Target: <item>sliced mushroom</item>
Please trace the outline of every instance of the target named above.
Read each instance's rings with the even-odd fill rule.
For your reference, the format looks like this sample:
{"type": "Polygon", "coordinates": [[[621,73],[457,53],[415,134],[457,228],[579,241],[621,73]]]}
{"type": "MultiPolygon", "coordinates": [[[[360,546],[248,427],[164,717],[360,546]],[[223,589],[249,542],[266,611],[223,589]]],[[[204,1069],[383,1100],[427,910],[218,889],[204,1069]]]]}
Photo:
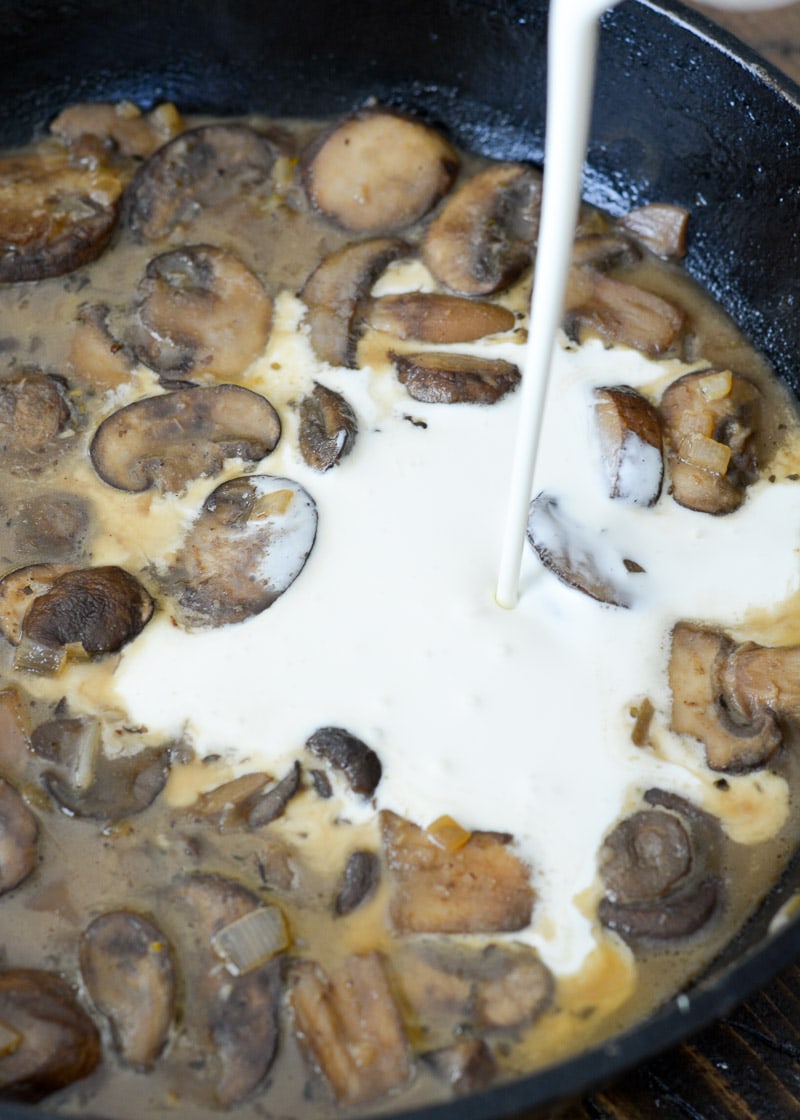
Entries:
{"type": "Polygon", "coordinates": [[[323,259],[305,282],[301,296],[307,306],[311,343],[318,358],[333,365],[355,368],[359,335],[363,325],[359,313],[360,302],[367,296],[377,279],[390,263],[409,252],[409,247],[397,238],[379,238],[346,245],[323,259]]]}
{"type": "Polygon", "coordinates": [[[182,130],[183,122],[175,106],[170,103],[162,103],[146,114],[129,100],[116,103],[101,102],[77,103],[69,106],[56,116],[50,124],[50,132],[70,147],[79,147],[86,136],[97,138],[108,151],[139,158],[147,157],[182,130]]]}
{"type": "Polygon", "coordinates": [[[453,291],[470,296],[487,295],[506,287],[529,266],[538,232],[539,210],[541,199],[541,174],[528,166],[512,163],[497,163],[473,176],[451,196],[429,226],[423,248],[424,261],[436,278],[453,291]]]}
{"type": "Polygon", "coordinates": [[[33,757],[30,748],[30,720],[26,706],[19,688],[12,686],[0,689],[0,775],[20,787],[29,779],[33,757]]]}
{"type": "Polygon", "coordinates": [[[232,252],[209,245],[200,244],[180,247],[157,256],[149,262],[139,288],[138,321],[131,342],[139,359],[158,373],[164,383],[184,380],[225,381],[239,376],[263,351],[269,336],[272,314],[272,302],[258,277],[232,252]]]}
{"type": "Polygon", "coordinates": [[[0,283],[38,280],[70,272],[100,256],[110,239],[118,218],[122,181],[107,167],[71,165],[66,153],[61,160],[51,153],[39,155],[0,158],[0,283]]]}
{"type": "Polygon", "coordinates": [[[457,296],[423,292],[411,292],[393,295],[386,295],[370,300],[364,310],[365,321],[372,328],[393,334],[402,339],[411,339],[439,344],[449,344],[470,341],[511,330],[517,322],[514,313],[501,305],[457,296]]]}
{"type": "Polygon", "coordinates": [[[368,850],[356,850],[349,855],[345,867],[340,887],[334,902],[334,911],[339,916],[345,916],[353,912],[372,896],[377,886],[380,875],[380,863],[376,854],[368,850]]]}
{"type": "Polygon", "coordinates": [[[426,351],[415,353],[397,353],[390,351],[389,356],[395,368],[398,378],[413,399],[427,403],[461,403],[494,404],[516,388],[520,380],[519,369],[513,364],[501,359],[491,359],[470,355],[426,351]]]}
{"type": "Polygon", "coordinates": [[[494,1079],[497,1073],[497,1062],[491,1050],[483,1039],[462,1039],[445,1047],[423,1053],[422,1058],[436,1074],[450,1085],[454,1093],[459,1096],[475,1093],[487,1087],[494,1079]]]}
{"type": "Polygon", "coordinates": [[[689,216],[688,211],[682,207],[667,203],[651,203],[623,214],[618,220],[619,224],[632,233],[653,252],[664,259],[681,259],[686,253],[686,239],[689,216]]]}
{"type": "Polygon", "coordinates": [[[715,514],[727,514],[739,508],[744,501],[747,486],[757,479],[758,467],[755,437],[761,418],[761,393],[752,382],[727,370],[711,370],[687,374],[673,382],[664,393],[660,406],[668,449],[672,494],[679,504],[700,512],[715,514]]]}
{"type": "Polygon", "coordinates": [[[234,623],[266,610],[288,589],[301,572],[314,545],[318,516],[313,500],[299,484],[288,479],[264,475],[253,475],[226,480],[210,494],[164,578],[164,589],[175,598],[180,611],[180,623],[188,627],[219,626],[234,623]]]}
{"type": "Polygon", "coordinates": [[[134,912],[121,910],[106,913],[92,921],[80,939],[80,964],[83,980],[96,1007],[109,1021],[116,1049],[125,1063],[141,1070],[151,1069],[165,1047],[175,1013],[176,980],[171,948],[161,932],[151,921],[134,912]]]}
{"type": "Polygon", "coordinates": [[[31,367],[0,379],[0,454],[12,456],[27,453],[37,454],[50,448],[67,426],[72,416],[67,402],[64,383],[59,379],[31,367]]]}
{"type": "Polygon", "coordinates": [[[272,137],[243,124],[213,124],[185,131],[155,152],[139,169],[126,194],[126,222],[139,239],[148,242],[161,240],[180,228],[189,225],[200,210],[217,210],[243,198],[256,207],[268,192],[277,151],[272,137]]]}
{"type": "Polygon", "coordinates": [[[722,904],[723,891],[718,871],[719,828],[712,819],[680,798],[650,790],[645,800],[656,807],[641,810],[622,820],[607,837],[600,855],[600,872],[607,891],[598,911],[601,922],[630,942],[670,940],[690,936],[706,925],[722,904]]]}
{"type": "Polygon", "coordinates": [[[405,1083],[412,1072],[409,1049],[402,1023],[389,986],[383,959],[378,952],[347,957],[331,978],[313,960],[296,960],[289,973],[288,989],[297,1037],[312,1067],[322,1072],[339,1103],[353,1106],[372,1102],[405,1083]]]}
{"type": "Polygon", "coordinates": [[[565,330],[570,337],[582,341],[586,333],[595,334],[608,341],[633,348],[653,357],[662,357],[675,350],[682,337],[686,321],[685,313],[673,303],[642,287],[605,274],[590,266],[571,268],[566,301],[565,330]]]}
{"type": "Polygon", "coordinates": [[[650,506],[656,502],[660,494],[663,476],[662,438],[660,417],[654,406],[639,392],[627,386],[596,388],[593,393],[595,419],[600,439],[602,462],[608,480],[610,497],[629,503],[650,506]]]}
{"type": "Polygon", "coordinates": [[[92,524],[92,511],[87,499],[76,493],[53,490],[39,493],[19,505],[14,517],[15,537],[16,548],[29,559],[39,556],[43,560],[47,559],[57,562],[75,560],[83,554],[92,524]]]}
{"type": "Polygon", "coordinates": [[[316,382],[312,391],[300,403],[299,446],[302,455],[307,464],[316,470],[325,471],[336,465],[352,451],[358,429],[357,420],[354,411],[342,395],[316,382]]]}
{"type": "Polygon", "coordinates": [[[669,669],[669,681],[672,694],[671,727],[673,731],[693,736],[704,744],[708,766],[714,770],[736,772],[764,766],[781,743],[780,728],[774,716],[767,710],[757,710],[749,722],[725,700],[722,681],[725,665],[733,649],[733,642],[720,632],[680,622],[673,628],[669,669]]]}
{"type": "Polygon", "coordinates": [[[604,231],[600,232],[584,233],[573,240],[571,259],[573,266],[590,266],[600,271],[613,267],[623,267],[633,263],[641,258],[641,254],[630,237],[618,232],[604,231]]]}
{"type": "Polygon", "coordinates": [[[543,492],[531,502],[527,530],[527,539],[544,566],[565,584],[601,602],[614,606],[629,607],[634,600],[635,590],[630,581],[644,570],[633,561],[625,559],[596,532],[592,533],[563,513],[556,499],[543,492]]]}
{"type": "Polygon", "coordinates": [[[55,565],[34,565],[8,573],[0,582],[0,631],[15,645],[24,637],[45,647],[56,648],[78,645],[89,655],[115,652],[141,632],[153,613],[153,601],[147,592],[130,573],[116,566],[65,570],[55,565]]]}
{"type": "Polygon", "coordinates": [[[248,828],[255,829],[263,827],[283,815],[289,803],[302,790],[300,762],[295,761],[285,776],[268,790],[261,790],[253,796],[246,818],[248,828]]]}
{"type": "Polygon", "coordinates": [[[765,710],[792,721],[800,720],[800,646],[766,647],[749,642],[736,647],[730,652],[720,675],[724,696],[729,710],[747,721],[757,720],[765,710]]]}
{"type": "Polygon", "coordinates": [[[112,390],[129,381],[133,367],[134,359],[130,349],[113,335],[109,326],[110,309],[106,304],[82,304],[78,311],[77,323],[71,339],[69,361],[72,373],[77,383],[99,392],[112,390]]]}
{"type": "Polygon", "coordinates": [[[391,882],[390,920],[397,933],[487,933],[522,929],[530,923],[535,896],[530,880],[530,871],[510,847],[511,836],[483,831],[472,833],[467,843],[454,852],[441,848],[419,827],[389,811],[380,814],[384,850],[391,882]]]}
{"type": "Polygon", "coordinates": [[[11,890],[25,880],[35,868],[38,854],[38,825],[36,819],[12,784],[0,777],[0,895],[11,890]]]}
{"type": "Polygon", "coordinates": [[[31,742],[33,751],[55,765],[43,773],[43,783],[53,798],[69,815],[102,820],[121,820],[144,810],[153,802],[163,788],[169,775],[171,760],[169,746],[144,747],[132,736],[126,744],[120,735],[115,736],[115,755],[104,749],[102,727],[98,721],[89,718],[59,717],[41,723],[33,732],[31,742]]]}
{"type": "Polygon", "coordinates": [[[369,797],[373,794],[382,777],[382,766],[378,755],[362,741],[345,729],[336,727],[323,727],[314,732],[305,743],[306,749],[318,757],[323,758],[333,767],[343,774],[353,792],[369,797]]]}
{"type": "Polygon", "coordinates": [[[174,918],[173,942],[185,980],[184,1030],[190,1043],[212,1068],[215,1102],[227,1108],[243,1101],[263,1082],[271,1067],[277,1048],[277,1019],[280,996],[278,961],[270,961],[237,976],[222,966],[213,944],[223,931],[262,905],[257,895],[234,881],[210,873],[181,876],[167,891],[165,901],[174,918]]]}
{"type": "Polygon", "coordinates": [[[170,492],[178,492],[192,479],[217,473],[227,459],[240,458],[247,462],[257,462],[272,451],[280,438],[281,428],[278,414],[266,398],[241,386],[228,384],[219,386],[179,389],[171,393],[142,399],[115,412],[100,424],[90,446],[91,461],[98,475],[111,486],[130,492],[141,492],[153,487],[170,492]]]}
{"type": "Polygon", "coordinates": [[[0,1053],[0,1097],[9,1100],[36,1102],[56,1091],[90,1075],[101,1060],[100,1037],[91,1019],[80,1005],[68,984],[54,973],[30,969],[10,969],[0,973],[0,1022],[15,1038],[15,1043],[0,1053]]]}
{"type": "Polygon", "coordinates": [[[370,234],[389,232],[409,226],[425,215],[451,187],[459,165],[459,158],[455,150],[442,135],[420,122],[384,109],[364,109],[350,116],[319,136],[303,156],[301,171],[304,188],[312,205],[328,218],[349,231],[370,234]]]}

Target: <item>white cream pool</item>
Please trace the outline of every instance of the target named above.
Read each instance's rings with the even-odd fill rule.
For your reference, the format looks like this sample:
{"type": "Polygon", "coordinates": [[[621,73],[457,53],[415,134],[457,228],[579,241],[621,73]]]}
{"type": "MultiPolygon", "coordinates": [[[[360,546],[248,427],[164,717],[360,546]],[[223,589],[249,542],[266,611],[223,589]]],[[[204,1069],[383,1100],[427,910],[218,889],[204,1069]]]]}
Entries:
{"type": "MultiPolygon", "coordinates": [[[[200,755],[222,753],[238,772],[262,768],[279,775],[319,725],[344,726],[374,748],[384,764],[375,802],[424,825],[447,813],[467,828],[509,831],[530,864],[538,895],[532,927],[523,933],[558,975],[577,971],[595,944],[595,928],[577,900],[595,882],[597,852],[610,825],[641,792],[656,784],[710,803],[714,777],[703,764],[701,747],[668,734],[669,696],[666,673],[670,629],[677,619],[693,619],[735,630],[746,608],[773,608],[800,586],[800,488],[790,483],[757,483],[739,512],[719,519],[681,508],[665,492],[652,509],[611,501],[606,493],[592,417],[591,387],[619,384],[653,388],[691,368],[595,343],[558,347],[534,491],[547,490],[587,534],[645,568],[629,578],[634,600],[630,610],[603,605],[563,585],[526,549],[519,607],[506,612],[493,600],[517,405],[514,394],[495,406],[424,405],[411,400],[389,370],[341,370],[319,365],[302,330],[302,304],[283,293],[267,354],[248,371],[247,384],[266,393],[284,420],[284,435],[276,450],[256,470],[299,480],[318,503],[319,525],[315,546],[298,580],[268,611],[241,624],[191,634],[178,630],[162,612],[123,653],[115,677],[116,693],[131,717],[155,735],[185,733],[200,755]],[[325,475],[311,471],[298,456],[291,406],[316,380],[344,392],[358,414],[360,431],[353,453],[325,475]],[[633,746],[631,707],[647,696],[655,704],[655,750],[633,746]]],[[[730,779],[747,790],[748,819],[726,821],[734,839],[777,830],[786,811],[786,783],[764,774],[730,779]]],[[[152,518],[196,508],[220,477],[194,485],[184,500],[150,498],[152,518]]],[[[109,530],[97,564],[124,554],[123,529],[109,530]]],[[[474,349],[520,362],[520,343],[494,342],[474,349]]],[[[352,800],[345,811],[360,816],[373,807],[352,800]]]]}

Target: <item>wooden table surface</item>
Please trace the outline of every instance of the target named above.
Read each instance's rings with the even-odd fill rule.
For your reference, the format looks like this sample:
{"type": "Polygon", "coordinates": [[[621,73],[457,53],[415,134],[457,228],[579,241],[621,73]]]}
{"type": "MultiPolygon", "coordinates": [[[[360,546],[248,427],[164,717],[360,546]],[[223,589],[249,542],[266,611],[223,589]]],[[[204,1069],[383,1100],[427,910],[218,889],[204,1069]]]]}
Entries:
{"type": "MultiPolygon", "coordinates": [[[[797,963],[721,1022],[567,1110],[559,1115],[559,1120],[788,1120],[800,1116],[800,938],[797,963]]],[[[725,27],[800,84],[800,2],[757,13],[723,13],[708,6],[692,3],[693,7],[725,27]]]]}

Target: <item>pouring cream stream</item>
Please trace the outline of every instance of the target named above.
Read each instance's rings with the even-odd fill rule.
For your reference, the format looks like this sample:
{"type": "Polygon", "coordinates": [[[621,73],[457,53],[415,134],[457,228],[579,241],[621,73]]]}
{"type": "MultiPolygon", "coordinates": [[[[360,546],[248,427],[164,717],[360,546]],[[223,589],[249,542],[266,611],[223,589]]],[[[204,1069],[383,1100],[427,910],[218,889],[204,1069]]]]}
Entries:
{"type": "MultiPolygon", "coordinates": [[[[552,0],[549,11],[547,101],[543,195],[522,389],[520,396],[520,416],[509,488],[507,515],[502,539],[496,600],[502,608],[515,608],[519,594],[520,566],[551,370],[556,333],[562,316],[571,246],[576,222],[593,96],[599,16],[612,5],[605,0],[552,0]]],[[[761,9],[781,6],[790,0],[708,0],[712,6],[723,9],[761,9]]]]}

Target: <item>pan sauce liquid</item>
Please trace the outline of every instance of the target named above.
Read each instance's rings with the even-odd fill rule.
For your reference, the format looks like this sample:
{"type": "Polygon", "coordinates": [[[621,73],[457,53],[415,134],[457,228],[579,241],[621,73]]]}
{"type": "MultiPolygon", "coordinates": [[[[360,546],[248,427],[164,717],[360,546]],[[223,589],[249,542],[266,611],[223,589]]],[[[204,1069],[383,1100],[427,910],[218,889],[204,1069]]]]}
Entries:
{"type": "MultiPolygon", "coordinates": [[[[515,419],[514,395],[488,409],[411,402],[388,369],[385,338],[370,332],[360,346],[361,371],[326,369],[315,359],[303,327],[303,308],[294,294],[318,255],[334,247],[338,237],[317,218],[292,214],[267,253],[244,229],[236,246],[278,297],[268,350],[239,380],[269,397],[284,421],[284,438],[259,470],[300,480],[318,502],[321,524],[313,552],[297,583],[265,613],[238,626],[188,635],[158,616],[116,661],[71,667],[51,681],[6,670],[43,704],[68,696],[70,712],[97,712],[149,728],[144,740],[178,736],[205,762],[175,768],[164,798],[117,828],[45,813],[42,867],[0,906],[7,965],[56,967],[77,982],[75,935],[97,912],[123,905],[154,912],[154,893],[186,864],[259,881],[258,860],[268,860],[263,837],[218,837],[185,816],[196,792],[255,768],[280,775],[316,726],[344,725],[373,746],[385,766],[376,802],[424,825],[446,812],[468,829],[507,829],[531,866],[538,897],[532,927],[512,937],[533,943],[558,979],[558,1006],[508,1047],[508,1069],[530,1069],[614,1029],[671,990],[721,946],[776,874],[797,837],[791,813],[794,762],[786,751],[772,770],[726,777],[727,790],[703,764],[701,750],[668,732],[670,698],[666,678],[668,632],[677,618],[701,619],[738,635],[769,642],[769,621],[797,590],[798,507],[796,434],[778,430],[795,420],[785,396],[727,321],[678,273],[645,261],[640,270],[647,285],[691,304],[699,361],[653,363],[626,349],[560,341],[538,484],[558,495],[595,540],[600,533],[638,560],[646,572],[632,610],[609,609],[565,587],[526,556],[518,611],[500,613],[493,602],[494,559],[515,419]],[[757,482],[740,512],[710,519],[663,498],[653,511],[622,509],[605,497],[591,418],[591,386],[627,382],[657,396],[667,381],[710,362],[763,380],[778,418],[764,437],[773,454],[773,480],[757,482]],[[719,817],[732,841],[726,855],[731,892],[726,919],[671,969],[641,961],[595,925],[597,853],[605,833],[653,785],[680,791],[719,817]],[[310,471],[296,451],[294,403],[316,379],[347,394],[359,417],[360,433],[353,455],[325,476],[310,471]],[[657,708],[652,748],[631,744],[632,710],[647,695],[657,708]],[[12,943],[10,930],[25,928],[24,943],[12,943]]],[[[330,934],[329,884],[356,843],[378,847],[372,808],[342,793],[329,807],[304,793],[269,830],[279,863],[282,844],[301,844],[307,875],[303,896],[289,915],[297,946],[328,963],[354,949],[393,948],[382,922],[385,892],[330,934]]],[[[55,465],[36,485],[64,485],[91,495],[97,521],[90,548],[92,564],[119,563],[136,571],[169,556],[182,527],[224,475],[194,484],[180,498],[121,494],[100,485],[86,463],[84,440],[80,453],[55,465]]],[[[86,273],[79,293],[70,278],[2,292],[7,334],[49,368],[68,370],[70,327],[78,301],[133,290],[149,254],[123,240],[86,273]],[[45,336],[37,326],[46,307],[55,329],[45,336]]],[[[64,1111],[96,1110],[127,1117],[174,1109],[176,1093],[187,1096],[194,1114],[204,1114],[178,1041],[160,1069],[149,1076],[101,1072],[61,1097],[64,1111]]],[[[294,1110],[304,1080],[287,1030],[266,1105],[294,1110]]],[[[432,283],[418,264],[400,263],[379,282],[378,291],[423,289],[432,283]]],[[[94,400],[99,415],[155,388],[153,376],[140,369],[131,386],[94,400]]],[[[521,329],[508,338],[458,349],[517,359],[523,337],[521,329]]],[[[421,1076],[407,1094],[409,1104],[440,1091],[421,1076]]],[[[25,562],[10,523],[5,548],[9,566],[25,562]]],[[[304,1117],[330,1109],[323,1097],[300,1105],[304,1117]]],[[[518,310],[527,304],[525,283],[504,297],[518,310]]],[[[191,240],[212,239],[201,223],[191,240]]]]}

